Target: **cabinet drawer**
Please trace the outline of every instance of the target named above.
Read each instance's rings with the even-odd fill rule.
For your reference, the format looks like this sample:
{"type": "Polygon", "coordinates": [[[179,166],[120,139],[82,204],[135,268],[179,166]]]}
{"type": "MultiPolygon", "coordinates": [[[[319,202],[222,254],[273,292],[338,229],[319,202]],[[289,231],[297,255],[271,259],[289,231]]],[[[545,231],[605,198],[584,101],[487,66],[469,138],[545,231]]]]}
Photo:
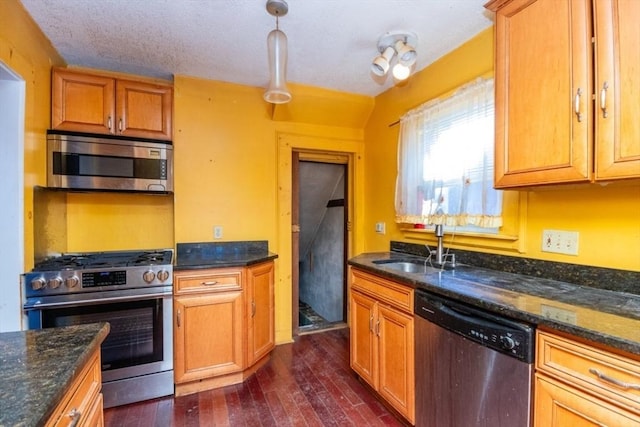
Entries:
{"type": "Polygon", "coordinates": [[[175,294],[184,294],[213,292],[235,290],[241,290],[244,282],[243,277],[243,270],[235,268],[226,268],[222,269],[212,269],[175,273],[174,276],[174,290],[175,294]]]}
{"type": "Polygon", "coordinates": [[[384,302],[407,312],[413,315],[414,301],[414,292],[412,288],[395,283],[391,281],[355,269],[351,269],[351,287],[369,295],[373,296],[380,301],[384,302]]]}
{"type": "Polygon", "coordinates": [[[585,344],[539,331],[537,335],[537,346],[536,369],[574,386],[591,393],[601,398],[621,405],[640,415],[640,362],[625,357],[608,351],[592,347],[585,344]]]}
{"type": "Polygon", "coordinates": [[[60,406],[57,408],[47,424],[47,426],[62,426],[71,425],[76,417],[78,420],[77,425],[83,425],[88,418],[95,402],[99,397],[101,386],[101,369],[99,361],[99,353],[95,353],[91,360],[84,369],[67,394],[62,400],[60,406]]]}

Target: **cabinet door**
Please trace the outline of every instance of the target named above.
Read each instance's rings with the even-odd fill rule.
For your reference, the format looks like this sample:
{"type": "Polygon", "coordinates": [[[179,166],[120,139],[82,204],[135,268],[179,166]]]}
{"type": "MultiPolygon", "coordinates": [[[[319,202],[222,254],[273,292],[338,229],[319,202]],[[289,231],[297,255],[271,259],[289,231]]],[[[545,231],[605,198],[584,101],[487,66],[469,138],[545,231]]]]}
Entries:
{"type": "Polygon", "coordinates": [[[116,97],[117,125],[118,133],[125,136],[170,140],[172,139],[172,106],[173,102],[172,87],[135,81],[118,80],[116,87],[116,97]]]}
{"type": "Polygon", "coordinates": [[[590,0],[514,0],[496,11],[496,66],[495,70],[496,94],[495,187],[504,188],[553,183],[587,181],[590,177],[593,154],[592,109],[590,4],[590,0]]]}
{"type": "Polygon", "coordinates": [[[53,129],[71,131],[105,134],[113,133],[115,118],[115,82],[113,78],[86,74],[60,69],[54,69],[52,75],[52,121],[51,125],[53,129]]]}
{"type": "Polygon", "coordinates": [[[595,397],[588,395],[540,374],[536,374],[535,389],[534,427],[565,427],[626,426],[624,427],[640,426],[640,417],[610,404],[601,401],[595,397]]]}
{"type": "Polygon", "coordinates": [[[374,329],[379,326],[373,323],[376,322],[376,310],[377,304],[375,300],[356,291],[352,291],[350,297],[350,357],[351,367],[355,372],[375,389],[377,389],[378,381],[378,359],[377,355],[378,349],[378,342],[377,337],[374,333],[374,329]]]}
{"type": "Polygon", "coordinates": [[[103,393],[99,393],[88,413],[86,422],[83,424],[89,427],[104,427],[103,402],[103,393]]]}
{"type": "Polygon", "coordinates": [[[174,374],[176,383],[181,383],[239,371],[243,370],[243,304],[242,291],[235,292],[213,293],[209,295],[187,296],[175,298],[174,309],[174,374]]]}
{"type": "Polygon", "coordinates": [[[640,178],[640,16],[640,2],[636,0],[596,0],[594,4],[594,13],[596,57],[596,108],[595,112],[596,138],[596,153],[595,166],[596,179],[640,178]]]}
{"type": "Polygon", "coordinates": [[[275,345],[274,322],[274,267],[273,262],[269,262],[247,269],[247,305],[246,310],[248,318],[248,361],[247,359],[248,367],[252,365],[272,350],[275,345]]]}
{"type": "Polygon", "coordinates": [[[414,317],[383,305],[378,305],[379,337],[379,380],[378,391],[381,396],[412,423],[414,422],[415,403],[414,394],[415,387],[414,352],[414,317]]]}

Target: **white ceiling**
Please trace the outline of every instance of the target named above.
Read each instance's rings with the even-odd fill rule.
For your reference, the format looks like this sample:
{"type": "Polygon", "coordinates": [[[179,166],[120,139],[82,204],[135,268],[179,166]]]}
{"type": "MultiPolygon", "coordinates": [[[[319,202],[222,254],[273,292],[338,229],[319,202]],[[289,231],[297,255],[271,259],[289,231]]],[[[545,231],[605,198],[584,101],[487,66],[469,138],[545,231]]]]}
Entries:
{"type": "MultiPolygon", "coordinates": [[[[183,75],[255,86],[266,86],[268,79],[266,36],[275,26],[275,19],[266,10],[266,0],[21,0],[26,9],[69,65],[80,66],[169,79],[174,75],[183,75]]],[[[289,13],[280,19],[280,28],[288,37],[288,81],[308,85],[367,95],[377,95],[393,85],[391,76],[384,81],[375,81],[370,71],[370,63],[377,54],[377,41],[385,32],[402,30],[416,33],[418,37],[416,70],[420,70],[492,24],[491,15],[482,6],[488,0],[288,0],[289,13]]]]}

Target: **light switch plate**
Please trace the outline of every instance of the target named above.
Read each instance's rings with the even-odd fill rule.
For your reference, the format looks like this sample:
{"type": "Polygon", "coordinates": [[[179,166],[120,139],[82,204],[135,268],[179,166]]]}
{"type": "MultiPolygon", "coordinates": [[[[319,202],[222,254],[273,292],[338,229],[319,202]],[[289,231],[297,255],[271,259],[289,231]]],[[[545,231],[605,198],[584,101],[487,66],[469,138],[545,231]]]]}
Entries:
{"type": "Polygon", "coordinates": [[[541,250],[544,252],[549,252],[570,255],[578,255],[578,249],[579,233],[576,231],[548,230],[543,230],[541,250]]]}
{"type": "Polygon", "coordinates": [[[223,227],[221,226],[214,226],[214,238],[217,239],[221,239],[223,235],[223,227]]]}
{"type": "Polygon", "coordinates": [[[377,222],[375,225],[375,229],[376,233],[383,234],[385,234],[386,230],[386,226],[385,222],[377,222]]]}

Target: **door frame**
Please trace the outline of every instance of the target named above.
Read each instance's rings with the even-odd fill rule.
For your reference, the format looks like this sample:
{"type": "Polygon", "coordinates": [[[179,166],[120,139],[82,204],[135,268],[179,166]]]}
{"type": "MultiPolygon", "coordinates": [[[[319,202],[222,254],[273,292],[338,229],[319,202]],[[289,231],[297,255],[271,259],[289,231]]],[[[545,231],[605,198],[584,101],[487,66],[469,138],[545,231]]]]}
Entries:
{"type": "Polygon", "coordinates": [[[0,248],[0,273],[3,279],[0,283],[0,293],[4,294],[0,306],[0,332],[21,330],[23,320],[21,298],[20,276],[24,271],[24,206],[25,202],[24,185],[24,148],[26,84],[22,77],[0,61],[0,109],[3,113],[0,117],[0,140],[3,144],[0,148],[0,168],[3,172],[3,178],[0,182],[0,192],[3,196],[4,207],[0,212],[0,232],[3,236],[3,244],[0,248]]]}
{"type": "Polygon", "coordinates": [[[342,165],[344,173],[344,209],[343,222],[344,228],[343,237],[343,300],[342,315],[344,323],[348,323],[347,279],[347,261],[349,257],[349,212],[351,192],[350,193],[349,168],[350,155],[342,153],[334,153],[330,154],[304,151],[292,150],[292,203],[291,207],[292,217],[292,308],[292,333],[293,337],[299,336],[299,292],[300,288],[299,277],[299,235],[300,231],[299,216],[299,203],[300,199],[299,184],[299,178],[300,162],[342,165]]]}
{"type": "MultiPolygon", "coordinates": [[[[353,254],[362,252],[364,245],[361,229],[363,214],[360,207],[364,205],[364,168],[364,143],[362,139],[336,138],[284,133],[277,133],[278,165],[278,241],[277,248],[279,261],[276,276],[276,343],[291,342],[293,338],[293,295],[292,206],[292,158],[294,151],[304,154],[306,161],[314,156],[317,160],[326,162],[330,159],[347,159],[347,186],[346,197],[349,205],[344,207],[348,213],[345,257],[350,258],[353,254]]],[[[348,311],[346,318],[348,323],[348,311]]]]}

